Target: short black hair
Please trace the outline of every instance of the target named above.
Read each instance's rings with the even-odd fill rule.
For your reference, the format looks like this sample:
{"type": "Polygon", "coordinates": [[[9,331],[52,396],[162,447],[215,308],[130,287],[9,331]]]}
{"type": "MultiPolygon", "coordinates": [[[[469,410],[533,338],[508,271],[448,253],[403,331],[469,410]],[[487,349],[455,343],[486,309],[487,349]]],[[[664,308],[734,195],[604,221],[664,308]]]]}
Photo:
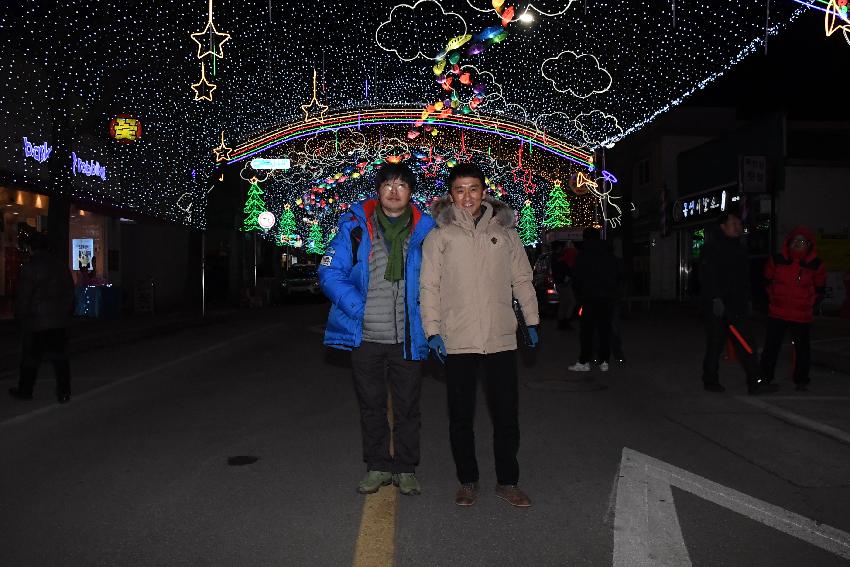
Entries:
{"type": "Polygon", "coordinates": [[[599,229],[595,228],[591,226],[592,227],[586,227],[583,231],[582,236],[584,241],[599,240],[601,237],[599,229]]]}
{"type": "Polygon", "coordinates": [[[722,212],[718,218],[717,223],[720,225],[726,224],[730,216],[731,217],[735,217],[741,220],[740,213],[736,210],[733,209],[722,212]]]}
{"type": "Polygon", "coordinates": [[[388,181],[393,181],[398,179],[407,184],[410,188],[411,192],[414,192],[416,188],[416,177],[412,170],[407,165],[399,163],[384,163],[376,175],[375,184],[375,188],[377,192],[383,184],[388,181]]]}
{"type": "Polygon", "coordinates": [[[474,163],[469,162],[465,163],[459,163],[451,169],[447,182],[448,188],[450,190],[454,181],[461,177],[471,177],[479,179],[481,181],[482,187],[486,189],[486,178],[480,167],[474,163]]]}

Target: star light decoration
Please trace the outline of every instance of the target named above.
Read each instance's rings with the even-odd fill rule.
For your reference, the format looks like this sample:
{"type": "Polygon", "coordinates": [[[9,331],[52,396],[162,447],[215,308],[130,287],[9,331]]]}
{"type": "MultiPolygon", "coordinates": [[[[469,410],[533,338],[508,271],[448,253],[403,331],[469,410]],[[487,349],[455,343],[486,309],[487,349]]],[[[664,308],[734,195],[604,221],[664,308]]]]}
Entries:
{"type": "Polygon", "coordinates": [[[201,62],[201,78],[198,83],[192,84],[191,87],[195,93],[194,97],[194,101],[203,100],[213,101],[213,92],[217,89],[217,85],[207,81],[204,62],[201,62]]]}
{"type": "Polygon", "coordinates": [[[191,39],[197,44],[197,58],[202,59],[208,55],[220,58],[224,58],[223,49],[223,44],[231,39],[231,35],[227,33],[222,33],[217,30],[213,21],[213,0],[208,0],[208,16],[207,25],[202,31],[190,34],[191,39]]]}
{"type": "Polygon", "coordinates": [[[199,82],[192,85],[195,95],[194,100],[213,100],[213,92],[218,86],[206,80],[205,67],[203,58],[210,55],[214,74],[215,74],[215,58],[224,58],[223,49],[223,44],[231,38],[230,34],[218,32],[213,21],[213,0],[208,0],[208,14],[207,25],[202,31],[190,34],[191,39],[197,44],[197,58],[201,60],[201,78],[199,82]]]}
{"type": "MultiPolygon", "coordinates": [[[[292,95],[293,79],[317,70],[317,95],[332,113],[349,112],[355,117],[364,110],[393,107],[419,108],[442,92],[431,68],[437,60],[402,61],[394,52],[409,46],[438,45],[438,51],[465,28],[450,12],[462,17],[470,35],[502,22],[489,0],[407,2],[417,10],[397,9],[392,18],[398,32],[381,38],[388,50],[376,46],[375,30],[386,21],[399,1],[375,0],[364,10],[341,3],[297,3],[290,0],[244,0],[216,13],[216,19],[225,29],[248,32],[239,35],[239,65],[226,74],[211,73],[225,42],[220,35],[202,59],[209,84],[218,83],[214,105],[196,103],[184,88],[186,67],[198,63],[196,43],[186,50],[185,34],[198,28],[198,0],[169,0],[152,13],[148,5],[110,0],[79,0],[55,5],[48,17],[41,2],[9,4],[0,23],[0,76],[6,86],[0,93],[0,165],[5,183],[70,195],[73,199],[139,212],[198,227],[205,227],[204,199],[210,177],[232,160],[209,153],[225,129],[229,140],[247,141],[282,124],[304,123],[304,115],[292,95]],[[145,120],[145,143],[120,147],[109,140],[91,142],[90,150],[110,171],[110,180],[100,184],[71,175],[67,169],[20,159],[22,137],[39,138],[54,146],[54,159],[69,159],[74,140],[91,138],[87,124],[104,124],[127,107],[145,120]],[[188,192],[194,197],[191,220],[177,202],[188,192]],[[52,116],[87,117],[57,121],[53,138],[52,116]],[[197,179],[174,174],[196,168],[197,179]],[[122,17],[102,18],[103,13],[120,13],[122,17]]],[[[507,0],[514,9],[507,38],[480,56],[464,56],[461,67],[487,86],[483,102],[467,116],[483,120],[503,118],[592,151],[618,141],[707,86],[763,44],[808,8],[792,2],[770,3],[769,29],[765,30],[765,3],[740,0],[712,3],[677,2],[674,23],[671,3],[640,1],[507,0]],[[565,49],[595,57],[612,79],[610,89],[582,98],[555,89],[585,93],[600,90],[599,85],[574,70],[591,59],[563,57],[546,65],[547,80],[540,67],[565,49]],[[525,15],[533,15],[534,23],[526,28],[525,15]]],[[[514,206],[512,191],[525,192],[510,179],[518,140],[505,144],[496,136],[467,133],[467,153],[484,165],[514,206]]],[[[358,164],[345,165],[294,156],[293,169],[270,177],[268,201],[276,214],[282,210],[284,192],[332,176],[358,164]],[[288,189],[273,196],[279,185],[288,189]]],[[[455,132],[441,125],[439,135],[410,141],[408,152],[426,152],[430,145],[451,160],[458,145],[455,132]]],[[[535,204],[548,194],[555,171],[534,162],[535,204]]],[[[377,156],[374,141],[401,138],[407,133],[389,127],[369,133],[364,120],[367,151],[377,156]]],[[[585,205],[596,207],[596,197],[571,195],[574,216],[585,217],[585,205]]],[[[371,171],[342,183],[368,193],[371,171]]],[[[284,145],[267,150],[302,152],[306,149],[284,145]]],[[[345,142],[339,151],[360,151],[353,142],[345,142]]],[[[562,180],[572,173],[559,165],[562,180]]],[[[436,191],[440,174],[430,178],[436,191]]]]}
{"type": "Polygon", "coordinates": [[[328,106],[319,102],[317,96],[316,75],[316,71],[314,68],[312,79],[312,99],[306,104],[300,106],[304,114],[304,122],[306,123],[323,121],[325,112],[328,110],[328,106]],[[318,118],[310,115],[314,108],[318,110],[318,118]]]}
{"type": "Polygon", "coordinates": [[[215,162],[218,163],[229,160],[233,149],[226,146],[224,136],[224,131],[221,131],[220,144],[212,150],[215,156],[215,162]]]}

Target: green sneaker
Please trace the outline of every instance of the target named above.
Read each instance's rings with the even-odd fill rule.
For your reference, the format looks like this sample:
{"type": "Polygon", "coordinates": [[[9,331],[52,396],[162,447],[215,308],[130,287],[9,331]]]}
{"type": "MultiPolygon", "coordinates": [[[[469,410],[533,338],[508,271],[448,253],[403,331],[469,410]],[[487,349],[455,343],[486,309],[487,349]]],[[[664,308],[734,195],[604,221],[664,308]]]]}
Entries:
{"type": "Polygon", "coordinates": [[[404,495],[417,495],[421,494],[421,487],[414,473],[398,473],[393,475],[393,484],[398,487],[401,494],[404,495]]]}
{"type": "Polygon", "coordinates": [[[366,475],[358,485],[357,492],[361,494],[370,494],[375,493],[379,490],[381,486],[386,486],[392,483],[393,479],[393,473],[381,471],[368,471],[366,475]]]}

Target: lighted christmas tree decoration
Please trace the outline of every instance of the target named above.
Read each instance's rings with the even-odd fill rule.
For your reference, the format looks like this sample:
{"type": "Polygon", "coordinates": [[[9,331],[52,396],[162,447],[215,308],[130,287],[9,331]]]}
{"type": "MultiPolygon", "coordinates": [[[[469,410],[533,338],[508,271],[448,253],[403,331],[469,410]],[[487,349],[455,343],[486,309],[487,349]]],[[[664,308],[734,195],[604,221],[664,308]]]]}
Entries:
{"type": "Polygon", "coordinates": [[[310,231],[307,240],[307,245],[306,249],[307,253],[320,255],[324,254],[325,248],[324,238],[320,224],[316,221],[311,222],[310,231]]]}
{"type": "Polygon", "coordinates": [[[278,224],[278,236],[276,242],[279,246],[291,246],[295,240],[296,234],[296,220],[293,212],[292,212],[290,204],[284,204],[284,209],[278,224]]]}
{"type": "Polygon", "coordinates": [[[534,212],[530,200],[526,200],[520,214],[520,218],[518,230],[522,243],[526,246],[532,245],[538,241],[538,227],[534,212]]]}
{"type": "Polygon", "coordinates": [[[254,177],[249,180],[250,184],[246,202],[243,208],[243,212],[245,215],[243,223],[243,231],[261,231],[263,230],[258,221],[259,215],[267,211],[266,206],[262,198],[263,192],[260,188],[258,179],[254,177]]]}
{"type": "Polygon", "coordinates": [[[543,226],[549,229],[560,228],[572,226],[571,210],[571,206],[564,191],[560,180],[555,180],[547,202],[544,215],[543,226]]]}

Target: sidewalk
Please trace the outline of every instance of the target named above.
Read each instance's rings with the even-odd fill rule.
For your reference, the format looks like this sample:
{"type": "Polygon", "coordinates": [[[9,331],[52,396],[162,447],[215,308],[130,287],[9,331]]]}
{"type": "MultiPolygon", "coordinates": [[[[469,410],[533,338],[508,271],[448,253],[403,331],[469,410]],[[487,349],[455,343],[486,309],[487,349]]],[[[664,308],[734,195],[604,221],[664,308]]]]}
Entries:
{"type": "MultiPolygon", "coordinates": [[[[215,323],[231,315],[237,310],[224,310],[220,311],[207,311],[206,318],[194,313],[178,313],[129,316],[117,319],[98,319],[75,317],[69,331],[69,353],[73,354],[126,343],[173,332],[191,327],[215,323]]],[[[20,352],[20,345],[18,329],[15,321],[1,321],[0,326],[0,381],[17,377],[20,352]]]]}

